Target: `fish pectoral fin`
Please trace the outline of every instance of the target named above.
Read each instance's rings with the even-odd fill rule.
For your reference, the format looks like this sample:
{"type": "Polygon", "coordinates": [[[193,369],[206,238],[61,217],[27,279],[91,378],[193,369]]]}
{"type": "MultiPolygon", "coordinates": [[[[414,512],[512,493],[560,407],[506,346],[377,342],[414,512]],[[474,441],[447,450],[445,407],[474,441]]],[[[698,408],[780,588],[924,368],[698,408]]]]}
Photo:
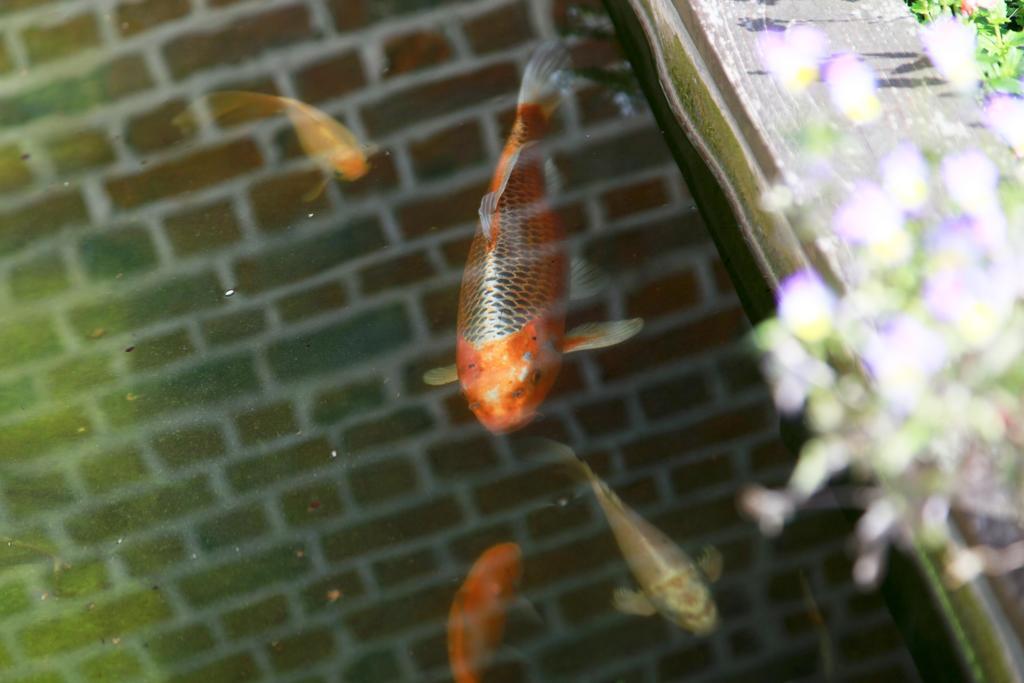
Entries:
{"type": "Polygon", "coordinates": [[[480,228],[485,238],[490,241],[492,237],[492,219],[497,210],[498,201],[500,197],[497,192],[489,192],[483,196],[478,211],[480,222],[480,228]]]}
{"type": "Polygon", "coordinates": [[[570,269],[570,279],[569,296],[571,300],[581,300],[594,295],[606,287],[608,283],[608,277],[599,269],[580,257],[572,258],[570,269]]]}
{"type": "Polygon", "coordinates": [[[716,548],[712,546],[707,546],[702,551],[696,562],[709,581],[714,582],[721,577],[723,569],[723,557],[720,551],[716,548]]]}
{"type": "Polygon", "coordinates": [[[454,382],[458,380],[457,365],[452,365],[434,368],[424,372],[422,378],[425,384],[432,386],[442,386],[454,382]]]}
{"type": "Polygon", "coordinates": [[[311,202],[318,198],[324,191],[330,178],[324,175],[318,183],[304,193],[301,198],[303,202],[311,202]]]}
{"type": "Polygon", "coordinates": [[[636,335],[642,329],[643,321],[640,317],[626,320],[583,324],[569,331],[564,339],[563,352],[566,353],[590,349],[596,349],[611,346],[623,342],[636,335]]]}
{"type": "Polygon", "coordinates": [[[622,587],[619,587],[613,590],[612,601],[613,607],[622,613],[640,616],[651,616],[658,612],[656,608],[643,592],[622,587]]]}
{"type": "Polygon", "coordinates": [[[565,184],[564,178],[553,158],[549,157],[544,161],[544,169],[545,185],[548,196],[555,196],[561,194],[565,184]]]}
{"type": "Polygon", "coordinates": [[[546,623],[546,621],[541,613],[533,603],[532,601],[520,595],[513,602],[512,607],[518,611],[529,616],[534,621],[541,624],[546,623]]]}

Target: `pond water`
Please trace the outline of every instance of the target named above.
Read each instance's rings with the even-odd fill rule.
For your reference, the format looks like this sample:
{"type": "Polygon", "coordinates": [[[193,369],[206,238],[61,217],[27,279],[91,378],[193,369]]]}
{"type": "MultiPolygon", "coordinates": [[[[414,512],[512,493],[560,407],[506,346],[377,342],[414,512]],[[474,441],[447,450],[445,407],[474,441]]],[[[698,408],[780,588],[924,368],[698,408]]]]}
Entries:
{"type": "Polygon", "coordinates": [[[483,681],[921,681],[883,599],[851,585],[847,518],[838,512],[809,512],[773,540],[736,512],[735,495],[746,483],[781,483],[793,461],[778,439],[778,421],[749,349],[743,311],[699,214],[594,5],[560,0],[429,2],[422,0],[150,0],[97,3],[9,0],[0,7],[0,306],[0,677],[5,681],[280,681],[370,683],[449,680],[449,611],[475,560],[497,543],[517,543],[523,568],[502,639],[478,665],[483,681]],[[423,372],[454,362],[459,291],[479,212],[513,121],[523,68],[538,45],[561,36],[578,72],[538,150],[554,164],[543,192],[568,232],[567,250],[603,273],[601,289],[569,305],[567,326],[642,317],[641,334],[612,346],[569,354],[538,418],[513,434],[493,435],[471,412],[457,384],[424,385],[423,372]],[[708,545],[722,553],[723,574],[710,588],[720,618],[712,633],[698,636],[655,616],[626,615],[612,606],[612,589],[636,584],[596,497],[561,465],[528,455],[530,436],[570,445],[633,510],[696,559],[708,545]],[[317,194],[323,172],[305,155],[288,112],[215,111],[203,96],[220,90],[277,93],[319,108],[368,144],[368,172],[353,180],[333,179],[317,194]]]}

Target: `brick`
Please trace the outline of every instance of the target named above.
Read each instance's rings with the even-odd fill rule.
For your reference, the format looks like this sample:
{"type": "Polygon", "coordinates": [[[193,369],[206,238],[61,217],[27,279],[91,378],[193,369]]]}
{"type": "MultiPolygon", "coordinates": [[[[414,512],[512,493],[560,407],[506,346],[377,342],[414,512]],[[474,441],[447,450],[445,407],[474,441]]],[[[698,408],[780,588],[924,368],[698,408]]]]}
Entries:
{"type": "Polygon", "coordinates": [[[602,181],[619,176],[621,169],[628,168],[632,173],[667,163],[671,159],[660,132],[655,128],[645,127],[602,140],[593,140],[577,152],[558,157],[557,162],[567,188],[575,189],[594,182],[602,181]]]}
{"type": "Polygon", "coordinates": [[[217,317],[204,320],[201,324],[201,328],[206,341],[211,345],[216,346],[240,341],[260,333],[266,329],[267,324],[264,310],[260,308],[236,311],[217,317]]]}
{"type": "Polygon", "coordinates": [[[433,669],[442,669],[446,674],[449,669],[449,665],[447,653],[447,640],[445,631],[441,630],[430,636],[419,639],[412,644],[408,651],[415,663],[418,671],[423,671],[433,669]]]}
{"type": "Polygon", "coordinates": [[[523,565],[530,569],[524,573],[522,588],[524,592],[538,589],[543,586],[571,577],[580,577],[622,556],[610,534],[604,532],[596,535],[579,536],[566,543],[546,551],[529,555],[523,565]]]}
{"type": "Polygon", "coordinates": [[[96,683],[119,680],[136,680],[143,675],[142,665],[137,657],[129,651],[121,649],[91,657],[82,663],[79,669],[83,676],[83,680],[89,683],[96,683]]]}
{"type": "Polygon", "coordinates": [[[839,639],[838,648],[840,654],[847,662],[859,662],[900,648],[903,642],[900,632],[891,621],[885,621],[874,625],[858,633],[846,635],[839,639]]]}
{"type": "Polygon", "coordinates": [[[440,246],[444,256],[445,262],[451,268],[463,273],[467,262],[473,235],[466,235],[446,242],[440,246]]]}
{"type": "Polygon", "coordinates": [[[238,242],[242,237],[241,227],[230,202],[225,199],[169,215],[164,221],[164,230],[176,255],[182,256],[200,253],[209,253],[214,249],[238,242]]]}
{"type": "Polygon", "coordinates": [[[41,671],[11,680],[10,683],[65,683],[66,679],[60,674],[52,670],[50,671],[41,671]]]}
{"type": "Polygon", "coordinates": [[[71,135],[55,137],[43,143],[45,150],[58,173],[65,174],[106,165],[113,162],[116,157],[105,132],[97,129],[81,129],[71,135]]]}
{"type": "Polygon", "coordinates": [[[198,525],[196,532],[199,545],[206,550],[211,550],[225,546],[238,544],[266,533],[270,527],[266,514],[258,504],[251,504],[218,515],[198,525]]]}
{"type": "Polygon", "coordinates": [[[465,21],[463,26],[466,36],[473,51],[478,54],[485,54],[514,47],[532,39],[533,34],[527,8],[524,3],[517,1],[479,14],[465,21]]]}
{"type": "Polygon", "coordinates": [[[115,101],[149,88],[153,82],[143,57],[137,53],[118,57],[97,67],[85,75],[55,80],[43,85],[15,94],[0,98],[0,126],[14,126],[55,114],[68,116],[84,113],[98,106],[108,106],[115,101]]]}
{"type": "MultiPolygon", "coordinates": [[[[449,175],[459,170],[473,167],[484,162],[487,157],[481,125],[477,120],[473,119],[447,128],[427,136],[416,139],[409,143],[409,152],[415,174],[422,180],[431,180],[449,175]]],[[[463,257],[459,262],[465,262],[463,257]]]]}
{"type": "Polygon", "coordinates": [[[667,637],[667,628],[664,621],[659,619],[632,619],[618,621],[591,631],[585,635],[563,641],[543,651],[540,656],[540,666],[548,677],[568,677],[578,681],[584,671],[596,669],[609,665],[625,651],[634,656],[647,650],[667,637]]]}
{"type": "Polygon", "coordinates": [[[645,268],[647,260],[654,254],[665,253],[684,248],[692,248],[707,245],[708,237],[703,225],[696,214],[682,211],[664,218],[648,220],[632,228],[609,231],[594,238],[585,246],[584,254],[587,259],[613,274],[645,268]]]}
{"type": "Polygon", "coordinates": [[[233,639],[239,638],[263,632],[287,623],[290,617],[287,598],[283,595],[275,595],[259,601],[225,613],[221,617],[221,621],[228,636],[233,639]]]}
{"type": "Polygon", "coordinates": [[[180,580],[179,587],[187,602],[195,607],[211,604],[232,596],[242,595],[284,580],[294,580],[310,569],[308,557],[298,557],[291,545],[276,548],[257,555],[253,555],[216,566],[209,566],[180,580]]]}
{"type": "Polygon", "coordinates": [[[104,493],[146,479],[149,474],[148,468],[138,448],[134,446],[110,448],[97,451],[84,458],[79,465],[79,471],[83,482],[90,493],[104,493]]]}
{"type": "Polygon", "coordinates": [[[671,474],[671,480],[674,491],[679,494],[692,493],[702,489],[731,481],[736,474],[731,461],[727,455],[717,454],[708,458],[701,459],[700,461],[684,464],[674,469],[671,474]]]}
{"type": "Polygon", "coordinates": [[[116,24],[121,36],[130,36],[144,32],[162,24],[184,17],[190,12],[189,0],[128,0],[117,5],[116,12],[116,24]]]}
{"type": "Polygon", "coordinates": [[[307,629],[276,641],[264,648],[274,670],[280,672],[291,671],[308,665],[312,666],[316,662],[330,657],[334,652],[336,648],[333,636],[330,628],[322,628],[317,630],[307,629]]]}
{"type": "Polygon", "coordinates": [[[461,282],[453,282],[447,285],[435,288],[424,293],[420,298],[420,305],[421,313],[424,317],[431,332],[436,333],[446,333],[454,331],[457,323],[461,282]]]}
{"type": "Polygon", "coordinates": [[[354,424],[343,431],[342,436],[345,449],[351,454],[403,440],[433,427],[434,421],[427,409],[417,406],[408,406],[394,411],[384,416],[354,424]]]}
{"type": "Polygon", "coordinates": [[[256,680],[261,677],[261,670],[251,654],[243,652],[231,655],[181,674],[165,679],[167,683],[213,683],[256,680]]]}
{"type": "Polygon", "coordinates": [[[23,189],[32,183],[33,175],[30,167],[20,148],[15,145],[2,145],[0,149],[0,193],[7,193],[23,189]]]}
{"type": "Polygon", "coordinates": [[[679,507],[650,520],[654,524],[671,538],[687,539],[697,535],[710,533],[737,526],[746,522],[740,516],[736,506],[735,493],[730,493],[708,501],[679,507]]]}
{"type": "Polygon", "coordinates": [[[110,580],[104,562],[100,560],[79,561],[63,566],[61,570],[51,575],[48,583],[55,597],[67,598],[88,596],[104,590],[110,588],[110,580]]]}
{"type": "Polygon", "coordinates": [[[590,509],[576,500],[567,497],[562,499],[566,502],[565,506],[558,504],[547,505],[529,512],[526,519],[527,528],[531,536],[536,539],[540,539],[565,532],[587,524],[591,519],[590,509]]]}
{"type": "Polygon", "coordinates": [[[216,30],[175,37],[163,46],[163,56],[173,77],[180,80],[198,71],[213,67],[243,62],[270,51],[314,36],[308,11],[304,6],[296,4],[245,17],[216,30]]]}
{"type": "Polygon", "coordinates": [[[17,209],[0,213],[0,251],[7,253],[16,253],[32,242],[54,235],[66,226],[88,222],[89,217],[87,209],[81,194],[77,189],[48,193],[44,199],[32,202],[17,209]]]}
{"type": "Polygon", "coordinates": [[[643,335],[640,340],[617,346],[596,355],[605,379],[615,379],[713,350],[738,340],[744,319],[742,311],[739,307],[708,314],[696,320],[682,323],[663,330],[655,337],[643,335]],[[641,347],[644,353],[636,352],[641,347]]]}
{"type": "Polygon", "coordinates": [[[672,376],[668,380],[645,386],[639,393],[640,402],[646,415],[655,419],[677,414],[708,403],[712,398],[712,392],[706,376],[695,371],[672,376]]]}
{"type": "Polygon", "coordinates": [[[151,443],[155,451],[165,464],[173,468],[180,468],[225,455],[227,451],[225,441],[221,431],[217,425],[199,423],[163,432],[154,436],[151,443]]]}
{"type": "Polygon", "coordinates": [[[730,650],[735,656],[742,657],[748,657],[761,651],[762,647],[761,640],[753,629],[742,628],[735,631],[729,635],[729,642],[730,650]]]}
{"type": "Polygon", "coordinates": [[[53,395],[60,397],[65,397],[89,390],[93,390],[113,380],[114,376],[111,366],[111,356],[101,353],[93,353],[74,356],[65,356],[62,361],[47,373],[47,383],[53,395]]]}
{"type": "Polygon", "coordinates": [[[74,516],[65,520],[65,527],[72,538],[83,543],[93,543],[130,534],[160,523],[176,516],[196,511],[215,502],[215,496],[205,477],[197,476],[144,491],[113,502],[77,512],[74,516]]]}
{"type": "MultiPolygon", "coordinates": [[[[349,683],[397,683],[403,679],[402,669],[396,656],[390,650],[377,650],[368,652],[359,652],[356,658],[343,669],[343,680],[349,683]]],[[[363,0],[354,0],[358,2],[363,0]]]]}
{"type": "Polygon", "coordinates": [[[72,55],[90,48],[99,46],[101,42],[99,31],[95,16],[90,11],[70,17],[59,23],[42,26],[32,26],[22,32],[22,38],[29,61],[33,64],[40,64],[72,55]]]}
{"type": "Polygon", "coordinates": [[[482,514],[488,515],[521,505],[523,502],[545,497],[551,498],[570,489],[572,481],[564,473],[564,469],[560,464],[522,471],[508,477],[488,483],[475,489],[473,496],[476,506],[482,514]]]}
{"type": "Polygon", "coordinates": [[[70,284],[67,268],[61,253],[55,250],[50,250],[39,254],[11,268],[8,281],[11,293],[18,301],[25,302],[48,298],[67,290],[70,284]]]}
{"type": "Polygon", "coordinates": [[[860,593],[850,596],[846,601],[848,613],[852,615],[865,616],[882,611],[886,608],[886,604],[880,593],[860,593]]]}
{"type": "Polygon", "coordinates": [[[321,539],[326,557],[333,562],[338,562],[383,548],[402,543],[411,543],[413,539],[430,535],[455,525],[462,519],[462,513],[455,499],[448,497],[435,499],[391,513],[360,522],[347,525],[321,539]]]}
{"type": "Polygon", "coordinates": [[[65,613],[55,618],[31,624],[19,631],[18,640],[23,651],[31,658],[45,657],[83,647],[87,644],[127,635],[134,631],[169,618],[173,612],[162,592],[148,589],[126,594],[116,599],[96,603],[94,609],[65,613]]]}
{"type": "Polygon", "coordinates": [[[188,130],[173,123],[173,119],[185,112],[189,103],[181,99],[173,99],[128,119],[125,126],[125,141],[137,151],[144,153],[168,147],[194,136],[194,130],[188,130]]]}
{"type": "Polygon", "coordinates": [[[305,485],[287,492],[280,497],[280,509],[287,523],[293,526],[300,526],[320,522],[327,519],[339,516],[344,512],[346,506],[342,502],[334,483],[317,483],[310,485],[305,485]]]}
{"type": "Polygon", "coordinates": [[[363,269],[359,274],[361,286],[364,293],[371,294],[395,288],[403,288],[430,278],[436,273],[425,252],[415,252],[399,256],[386,262],[374,264],[363,269]]]}
{"type": "Polygon", "coordinates": [[[156,662],[166,665],[184,661],[198,654],[211,649],[216,645],[216,640],[208,627],[203,624],[196,623],[164,632],[150,638],[146,643],[148,652],[156,662]]]}
{"type": "Polygon", "coordinates": [[[379,585],[383,588],[388,588],[407,581],[434,573],[438,570],[438,564],[433,551],[429,548],[422,548],[398,556],[384,559],[373,564],[373,573],[379,585]]]}
{"type": "Polygon", "coordinates": [[[477,181],[446,194],[438,196],[430,196],[408,202],[397,207],[396,214],[404,236],[408,239],[413,239],[460,225],[476,222],[481,199],[488,190],[488,182],[477,181]]]}
{"type": "Polygon", "coordinates": [[[603,578],[579,587],[573,587],[558,596],[558,602],[559,610],[566,622],[573,625],[584,625],[616,613],[611,601],[613,590],[621,585],[627,585],[617,576],[616,578],[603,578]]]}
{"type": "Polygon", "coordinates": [[[210,360],[172,374],[163,374],[150,379],[140,380],[128,386],[128,394],[120,392],[108,394],[100,399],[100,406],[112,425],[123,427],[130,426],[157,416],[180,410],[217,402],[243,394],[255,392],[259,388],[260,382],[256,374],[252,357],[245,355],[237,355],[210,360]]]}
{"type": "Polygon", "coordinates": [[[135,349],[128,357],[128,366],[132,373],[157,368],[192,354],[196,351],[185,328],[180,328],[167,333],[143,338],[135,342],[135,349]]]}
{"type": "Polygon", "coordinates": [[[500,461],[490,438],[482,436],[448,439],[431,444],[427,449],[427,456],[431,469],[435,476],[445,479],[461,479],[470,474],[495,469],[500,461]]]}
{"type": "Polygon", "coordinates": [[[418,112],[414,119],[418,123],[445,114],[459,111],[499,96],[515,93],[519,85],[519,73],[512,63],[500,63],[483,67],[459,75],[410,86],[373,103],[362,107],[361,114],[370,134],[375,137],[382,137],[408,125],[410,121],[409,112],[418,112]]]}
{"type": "Polygon", "coordinates": [[[38,457],[58,448],[67,448],[74,442],[91,438],[92,423],[86,412],[79,406],[68,406],[0,427],[0,450],[6,461],[19,461],[38,457]]]}
{"type": "Polygon", "coordinates": [[[468,571],[471,565],[489,548],[499,543],[507,542],[510,538],[514,538],[517,533],[509,521],[502,521],[485,525],[477,524],[469,531],[460,534],[448,543],[449,552],[457,563],[464,565],[464,569],[468,571]]]}
{"type": "Polygon", "coordinates": [[[224,303],[223,289],[214,273],[208,270],[189,274],[184,274],[136,289],[127,295],[106,297],[103,301],[84,303],[71,309],[69,315],[72,326],[81,337],[88,338],[94,331],[99,329],[110,335],[128,331],[156,322],[198,312],[224,303]]]}
{"type": "Polygon", "coordinates": [[[801,600],[804,595],[800,578],[802,571],[799,567],[773,573],[765,584],[764,590],[766,595],[773,603],[780,604],[801,600]]]}
{"type": "Polygon", "coordinates": [[[21,580],[12,580],[0,585],[0,615],[9,616],[23,611],[29,608],[32,604],[27,588],[21,580]]]}
{"type": "Polygon", "coordinates": [[[383,404],[385,400],[383,384],[379,378],[372,378],[322,392],[314,398],[312,406],[312,415],[314,422],[320,425],[326,425],[336,423],[358,414],[379,406],[383,404]]]}
{"type": "Polygon", "coordinates": [[[629,428],[629,420],[626,403],[621,399],[615,399],[592,401],[577,407],[575,411],[576,418],[587,433],[592,436],[597,436],[611,433],[629,428]]]}
{"type": "Polygon", "coordinates": [[[25,410],[38,402],[38,394],[33,383],[32,377],[24,377],[0,383],[0,415],[7,415],[14,412],[25,410]]]}
{"type": "Polygon", "coordinates": [[[37,474],[5,474],[2,489],[6,511],[14,518],[23,519],[49,510],[61,508],[75,502],[75,496],[65,476],[59,470],[37,474]]]}
{"type": "Polygon", "coordinates": [[[187,551],[184,540],[178,535],[164,535],[123,546],[120,553],[120,559],[132,576],[141,577],[150,577],[161,573],[170,566],[185,560],[187,551]]]}
{"type": "Polygon", "coordinates": [[[250,293],[260,292],[286,284],[310,278],[319,273],[339,267],[348,260],[382,249],[388,244],[381,226],[374,217],[353,221],[340,228],[292,242],[283,247],[279,246],[239,259],[234,268],[237,289],[250,293]]]}
{"type": "Polygon", "coordinates": [[[307,333],[303,333],[271,344],[267,351],[267,357],[274,375],[283,381],[291,381],[314,374],[322,375],[331,371],[360,365],[371,359],[407,344],[412,335],[410,322],[401,303],[395,303],[358,314],[307,333]]]}
{"type": "Polygon", "coordinates": [[[440,584],[418,589],[414,592],[398,596],[375,601],[372,606],[351,612],[346,619],[346,624],[355,638],[362,642],[372,641],[391,637],[425,623],[442,623],[447,618],[454,589],[448,582],[440,584]]]}
{"type": "Polygon", "coordinates": [[[607,218],[613,220],[629,215],[642,212],[669,203],[670,199],[663,178],[656,177],[622,187],[618,187],[604,192],[601,197],[602,204],[607,218]]]}
{"type": "Polygon", "coordinates": [[[791,468],[795,461],[795,457],[780,441],[772,440],[757,446],[752,450],[750,457],[751,464],[755,472],[783,467],[791,468]]]}
{"type": "Polygon", "coordinates": [[[627,302],[628,315],[634,317],[642,317],[649,320],[667,314],[692,308],[698,305],[702,297],[699,285],[694,270],[687,270],[679,273],[675,273],[652,280],[629,294],[627,302]]]}
{"type": "Polygon", "coordinates": [[[334,20],[335,27],[341,32],[350,31],[365,26],[371,22],[371,0],[327,0],[327,5],[334,20]]]}
{"type": "Polygon", "coordinates": [[[306,218],[309,213],[321,213],[329,208],[329,201],[326,194],[322,193],[312,199],[307,198],[308,193],[323,182],[323,173],[318,169],[292,172],[257,182],[250,188],[249,197],[257,223],[262,230],[269,232],[276,232],[290,228],[297,222],[306,218]]]}
{"type": "Polygon", "coordinates": [[[714,662],[714,654],[707,641],[695,644],[689,644],[659,659],[658,664],[658,680],[686,680],[709,668],[714,662]]]}
{"type": "Polygon", "coordinates": [[[258,407],[235,416],[235,425],[242,443],[248,445],[263,441],[272,440],[288,434],[298,433],[299,429],[294,413],[290,405],[286,401],[274,404],[258,407]]]}
{"type": "Polygon", "coordinates": [[[144,171],[130,175],[124,175],[108,179],[105,184],[106,189],[116,207],[123,209],[130,209],[155,201],[199,190],[226,181],[262,166],[263,158],[254,141],[247,137],[195,151],[185,156],[150,167],[144,171]]]}
{"type": "Polygon", "coordinates": [[[441,31],[422,29],[394,36],[384,41],[383,48],[385,61],[384,74],[387,78],[424,69],[449,61],[452,55],[452,46],[441,31]]]}
{"type": "Polygon", "coordinates": [[[124,275],[146,271],[155,268],[158,261],[153,241],[146,229],[140,226],[134,226],[99,233],[82,239],[78,246],[79,259],[89,277],[97,280],[110,279],[124,275]]]}
{"type": "Polygon", "coordinates": [[[335,610],[349,600],[357,598],[366,594],[367,590],[359,574],[354,570],[337,573],[317,580],[307,586],[302,592],[302,602],[306,614],[314,614],[329,609],[335,610]],[[340,598],[333,597],[340,594],[340,598]]]}
{"type": "Polygon", "coordinates": [[[799,515],[788,523],[780,534],[771,540],[772,548],[781,553],[792,554],[829,544],[845,536],[851,527],[851,522],[840,509],[831,511],[809,511],[799,515]]]}
{"type": "Polygon", "coordinates": [[[418,485],[416,470],[406,456],[395,456],[368,464],[355,466],[348,471],[349,488],[353,493],[354,498],[360,505],[367,506],[401,496],[408,496],[416,492],[418,485]]]}
{"type": "Polygon", "coordinates": [[[575,92],[577,107],[580,112],[581,122],[587,127],[600,123],[621,118],[623,113],[614,98],[618,95],[608,85],[598,84],[584,85],[575,92]]]}
{"type": "Polygon", "coordinates": [[[307,65],[295,73],[294,77],[300,100],[309,103],[317,103],[345,95],[366,85],[365,71],[359,54],[354,50],[348,50],[307,65]]]}
{"type": "Polygon", "coordinates": [[[244,491],[262,487],[274,482],[283,480],[306,471],[333,464],[330,445],[324,438],[316,438],[269,453],[233,463],[225,471],[229,482],[236,491],[244,491]]]}
{"type": "Polygon", "coordinates": [[[765,387],[766,382],[759,366],[759,357],[749,348],[740,348],[731,353],[727,357],[719,359],[716,364],[718,372],[724,381],[727,391],[734,393],[765,387]]]}

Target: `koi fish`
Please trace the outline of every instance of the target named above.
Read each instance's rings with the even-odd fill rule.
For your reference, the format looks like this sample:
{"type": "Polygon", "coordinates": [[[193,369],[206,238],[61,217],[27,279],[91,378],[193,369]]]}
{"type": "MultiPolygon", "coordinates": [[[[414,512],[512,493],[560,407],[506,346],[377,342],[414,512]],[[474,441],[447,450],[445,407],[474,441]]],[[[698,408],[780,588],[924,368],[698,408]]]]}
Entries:
{"type": "Polygon", "coordinates": [[[515,122],[479,211],[479,229],[473,238],[460,290],[455,365],[428,370],[423,377],[426,384],[441,385],[459,380],[472,412],[494,434],[519,429],[532,420],[559,373],[562,353],[612,346],[636,335],[642,326],[641,319],[586,324],[565,333],[566,300],[570,292],[594,278],[590,268],[572,267],[575,283],[570,287],[570,266],[565,247],[565,228],[546,202],[544,166],[537,149],[560,98],[556,75],[568,65],[568,54],[559,44],[542,46],[528,61],[520,89],[515,122]]]}
{"type": "Polygon", "coordinates": [[[720,577],[722,569],[722,556],[716,549],[708,547],[696,562],[667,536],[626,505],[570,447],[559,443],[549,442],[557,457],[591,485],[626,562],[640,587],[639,591],[621,587],[613,590],[612,605],[623,613],[646,616],[658,613],[671,622],[698,635],[708,635],[718,624],[718,613],[709,585],[720,577]]]}
{"type": "MultiPolygon", "coordinates": [[[[369,170],[367,156],[375,151],[375,147],[361,145],[349,129],[324,112],[312,106],[291,98],[261,93],[237,91],[221,91],[210,93],[207,98],[211,114],[216,118],[241,111],[260,116],[268,116],[284,112],[291,121],[303,151],[329,176],[302,198],[309,202],[322,192],[330,176],[336,173],[345,180],[352,181],[364,176],[369,170]]],[[[180,127],[191,125],[191,115],[186,111],[174,118],[174,123],[180,127]]]]}
{"type": "Polygon", "coordinates": [[[504,633],[506,609],[515,596],[515,587],[521,576],[521,550],[517,544],[509,542],[492,546],[477,559],[455,597],[450,610],[448,624],[448,649],[450,666],[455,683],[478,683],[481,679],[480,673],[489,656],[501,641],[504,633]]]}

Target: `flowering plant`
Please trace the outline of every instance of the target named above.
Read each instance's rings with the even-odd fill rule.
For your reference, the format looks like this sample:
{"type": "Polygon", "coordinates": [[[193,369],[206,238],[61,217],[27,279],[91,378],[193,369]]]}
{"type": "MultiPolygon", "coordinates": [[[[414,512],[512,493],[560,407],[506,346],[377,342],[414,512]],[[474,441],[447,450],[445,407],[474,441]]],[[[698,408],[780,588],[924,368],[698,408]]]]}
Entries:
{"type": "MultiPolygon", "coordinates": [[[[809,268],[793,273],[779,285],[777,317],[759,324],[754,333],[777,406],[783,413],[803,413],[812,432],[785,490],[747,489],[742,503],[768,533],[777,531],[796,508],[820,492],[833,475],[849,470],[868,485],[856,491],[855,502],[866,507],[857,529],[860,552],[854,576],[864,583],[878,578],[889,541],[952,544],[946,520],[952,507],[1018,520],[1024,518],[1024,468],[1019,461],[1024,445],[1024,342],[1024,197],[1018,184],[1002,182],[996,165],[977,148],[952,152],[933,160],[907,141],[890,150],[879,162],[876,177],[857,180],[838,204],[827,227],[807,236],[812,241],[827,235],[840,237],[851,250],[851,263],[840,289],[809,268]]],[[[764,33],[758,40],[766,68],[789,90],[800,93],[821,76],[837,109],[854,125],[870,125],[881,113],[872,70],[854,54],[828,55],[826,38],[808,26],[764,33]]],[[[1014,564],[991,549],[957,549],[949,566],[950,575],[961,580],[981,570],[1002,570],[1014,564]]],[[[1012,95],[997,95],[985,109],[988,125],[1021,152],[1020,132],[1000,130],[1007,116],[1017,116],[1023,101],[1012,95]]],[[[970,73],[957,64],[936,65],[953,79],[970,73]]],[[[970,30],[959,24],[939,28],[956,32],[970,30]]]]}

